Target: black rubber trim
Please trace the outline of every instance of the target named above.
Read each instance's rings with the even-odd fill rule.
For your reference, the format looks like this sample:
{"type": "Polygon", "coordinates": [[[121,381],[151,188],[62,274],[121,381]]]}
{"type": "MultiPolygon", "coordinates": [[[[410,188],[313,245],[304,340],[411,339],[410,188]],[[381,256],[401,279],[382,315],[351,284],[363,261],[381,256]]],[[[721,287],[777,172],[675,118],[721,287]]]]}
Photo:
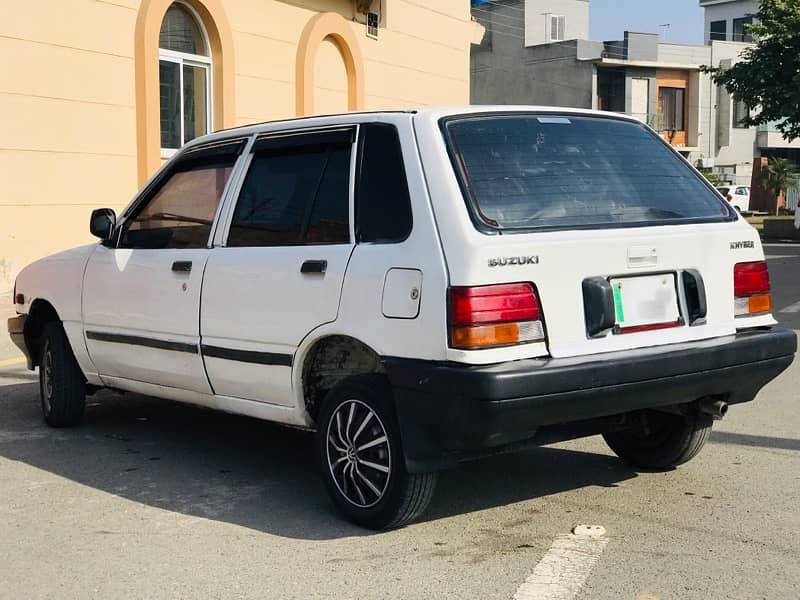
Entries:
{"type": "Polygon", "coordinates": [[[202,354],[206,357],[248,363],[267,365],[292,367],[293,362],[293,356],[289,354],[274,353],[240,350],[207,345],[201,345],[202,354]]]}
{"type": "Polygon", "coordinates": [[[197,345],[188,343],[162,340],[138,336],[91,331],[86,331],[86,338],[90,340],[105,342],[140,346],[171,351],[195,354],[199,352],[197,345]]]}

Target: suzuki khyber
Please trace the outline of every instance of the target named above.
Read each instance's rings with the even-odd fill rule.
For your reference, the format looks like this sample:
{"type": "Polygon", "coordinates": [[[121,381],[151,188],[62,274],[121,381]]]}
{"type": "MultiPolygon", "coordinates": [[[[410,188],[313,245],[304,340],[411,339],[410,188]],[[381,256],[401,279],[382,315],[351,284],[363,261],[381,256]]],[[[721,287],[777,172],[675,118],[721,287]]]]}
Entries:
{"type": "Polygon", "coordinates": [[[728,406],[753,400],[760,389],[792,363],[797,345],[794,332],[777,327],[771,313],[770,280],[758,235],[694,168],[647,126],[631,118],[609,113],[527,107],[471,108],[349,114],[274,122],[215,133],[189,142],[150,181],[118,218],[110,208],[93,211],[89,230],[102,241],[51,256],[26,267],[18,276],[14,297],[18,316],[9,321],[9,332],[39,372],[43,419],[55,428],[79,423],[87,394],[103,387],[146,394],[315,430],[321,472],[334,503],[349,520],[371,529],[397,527],[419,516],[431,499],[438,471],[475,457],[599,433],[618,456],[638,469],[668,470],[695,457],[728,406]]]}

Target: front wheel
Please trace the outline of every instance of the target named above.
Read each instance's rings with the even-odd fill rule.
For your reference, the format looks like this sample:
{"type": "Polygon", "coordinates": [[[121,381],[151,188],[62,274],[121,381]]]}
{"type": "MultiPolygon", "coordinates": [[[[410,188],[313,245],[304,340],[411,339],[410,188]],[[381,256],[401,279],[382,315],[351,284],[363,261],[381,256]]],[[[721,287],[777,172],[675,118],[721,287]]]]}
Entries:
{"type": "Polygon", "coordinates": [[[653,411],[642,414],[642,420],[634,427],[622,431],[605,433],[603,437],[610,448],[624,461],[635,467],[655,471],[664,471],[672,469],[694,458],[700,451],[711,433],[713,420],[711,416],[700,412],[684,415],[653,411]]]}
{"type": "Polygon", "coordinates": [[[45,422],[52,427],[66,427],[76,425],[82,420],[85,406],[86,382],[74,356],[61,323],[56,321],[45,324],[43,341],[39,367],[40,391],[42,410],[45,422]]]}
{"type": "Polygon", "coordinates": [[[426,508],[432,497],[437,477],[436,473],[410,474],[406,470],[399,430],[393,408],[391,389],[383,375],[367,374],[348,378],[335,386],[326,397],[320,411],[317,436],[318,456],[328,492],[337,507],[347,519],[363,527],[377,530],[399,527],[417,518],[426,508]]]}

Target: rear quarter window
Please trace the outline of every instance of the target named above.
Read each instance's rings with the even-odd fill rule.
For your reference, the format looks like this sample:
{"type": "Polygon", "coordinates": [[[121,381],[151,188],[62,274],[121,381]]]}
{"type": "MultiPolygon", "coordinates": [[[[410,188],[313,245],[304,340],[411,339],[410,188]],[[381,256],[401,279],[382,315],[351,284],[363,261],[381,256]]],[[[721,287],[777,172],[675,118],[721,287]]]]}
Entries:
{"type": "Polygon", "coordinates": [[[514,114],[451,118],[443,122],[450,154],[475,221],[482,226],[497,230],[528,230],[533,229],[613,227],[711,221],[735,219],[727,206],[707,184],[651,130],[638,123],[599,117],[514,114]]]}

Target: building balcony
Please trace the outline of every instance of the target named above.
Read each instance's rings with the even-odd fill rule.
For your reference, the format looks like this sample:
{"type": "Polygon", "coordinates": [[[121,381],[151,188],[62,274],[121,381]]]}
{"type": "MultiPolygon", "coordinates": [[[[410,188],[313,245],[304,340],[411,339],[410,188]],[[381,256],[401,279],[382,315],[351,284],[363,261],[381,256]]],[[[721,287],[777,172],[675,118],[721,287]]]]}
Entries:
{"type": "Polygon", "coordinates": [[[796,139],[790,142],[785,139],[782,134],[777,128],[777,122],[773,122],[757,127],[757,135],[756,142],[759,149],[776,149],[780,148],[795,149],[800,149],[800,139],[796,139]]]}

